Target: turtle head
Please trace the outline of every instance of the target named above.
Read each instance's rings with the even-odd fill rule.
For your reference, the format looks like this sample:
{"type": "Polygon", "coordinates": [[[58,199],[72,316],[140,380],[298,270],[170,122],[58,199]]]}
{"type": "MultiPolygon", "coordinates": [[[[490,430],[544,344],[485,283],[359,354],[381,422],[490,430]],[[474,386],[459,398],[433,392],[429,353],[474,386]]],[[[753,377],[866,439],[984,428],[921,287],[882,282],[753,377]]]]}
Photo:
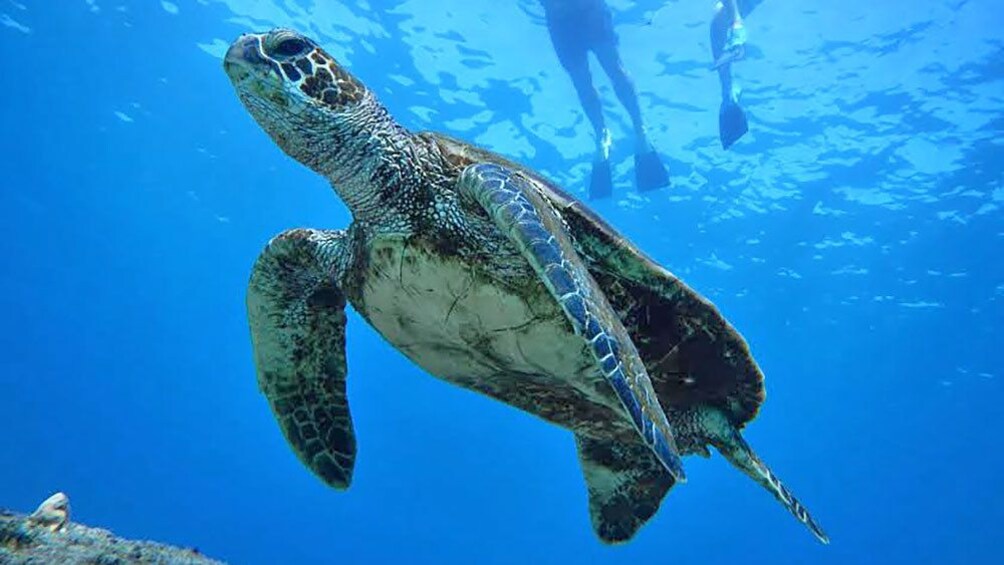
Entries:
{"type": "Polygon", "coordinates": [[[351,141],[352,123],[357,122],[365,101],[372,98],[364,85],[345,70],[327,53],[307,37],[288,29],[276,29],[266,33],[241,35],[230,47],[224,59],[224,68],[234,86],[241,101],[256,121],[288,155],[325,176],[331,176],[332,163],[338,161],[338,154],[344,144],[351,141]]]}

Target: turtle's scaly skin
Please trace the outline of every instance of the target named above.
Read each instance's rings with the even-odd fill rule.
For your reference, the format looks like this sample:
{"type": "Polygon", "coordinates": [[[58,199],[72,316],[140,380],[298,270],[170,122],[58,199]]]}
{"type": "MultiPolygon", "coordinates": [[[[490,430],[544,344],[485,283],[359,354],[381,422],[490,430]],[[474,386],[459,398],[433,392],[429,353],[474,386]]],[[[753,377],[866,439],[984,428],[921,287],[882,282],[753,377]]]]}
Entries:
{"type": "Polygon", "coordinates": [[[666,492],[684,475],[677,454],[709,454],[709,445],[766,488],[824,542],[827,536],[753,452],[738,431],[756,415],[763,400],[763,378],[743,339],[707,301],[645,255],[576,200],[535,173],[497,155],[438,134],[409,132],[396,122],[365,87],[311,40],[286,29],[238,38],[227,53],[224,65],[245,107],[284,152],[328,179],[354,216],[345,231],[291,230],[275,238],[257,260],[249,286],[248,307],[259,382],[292,448],[308,467],[332,487],[348,488],[357,450],[345,391],[345,304],[349,304],[392,345],[432,375],[502,401],[574,432],[587,485],[593,527],[604,542],[626,541],[654,514],[666,492]]]}

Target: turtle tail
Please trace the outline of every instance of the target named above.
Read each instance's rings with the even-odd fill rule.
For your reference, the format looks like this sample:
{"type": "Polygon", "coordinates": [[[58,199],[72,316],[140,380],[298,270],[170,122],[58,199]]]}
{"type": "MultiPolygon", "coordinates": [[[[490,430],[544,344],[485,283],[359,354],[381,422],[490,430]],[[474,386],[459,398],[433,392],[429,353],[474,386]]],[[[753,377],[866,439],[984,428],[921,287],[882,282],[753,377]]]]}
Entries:
{"type": "Polygon", "coordinates": [[[829,544],[829,538],[808,511],[759,457],[732,424],[726,421],[725,416],[718,413],[719,418],[711,418],[718,425],[707,426],[709,419],[705,418],[705,430],[708,434],[711,444],[732,464],[766,489],[800,521],[808,527],[819,541],[825,544],[829,544]]]}

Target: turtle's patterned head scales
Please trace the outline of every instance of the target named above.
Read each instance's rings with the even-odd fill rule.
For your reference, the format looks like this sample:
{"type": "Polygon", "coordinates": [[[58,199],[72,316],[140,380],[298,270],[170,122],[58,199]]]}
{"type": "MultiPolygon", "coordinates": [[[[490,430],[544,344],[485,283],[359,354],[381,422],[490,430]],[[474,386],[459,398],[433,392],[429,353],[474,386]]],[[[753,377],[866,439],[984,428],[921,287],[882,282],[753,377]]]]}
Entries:
{"type": "Polygon", "coordinates": [[[287,154],[316,170],[322,165],[320,151],[337,150],[331,145],[337,138],[339,123],[349,121],[369,96],[365,87],[312,40],[289,29],[276,29],[265,33],[245,34],[233,42],[225,56],[224,67],[242,102],[255,119],[287,154]]]}

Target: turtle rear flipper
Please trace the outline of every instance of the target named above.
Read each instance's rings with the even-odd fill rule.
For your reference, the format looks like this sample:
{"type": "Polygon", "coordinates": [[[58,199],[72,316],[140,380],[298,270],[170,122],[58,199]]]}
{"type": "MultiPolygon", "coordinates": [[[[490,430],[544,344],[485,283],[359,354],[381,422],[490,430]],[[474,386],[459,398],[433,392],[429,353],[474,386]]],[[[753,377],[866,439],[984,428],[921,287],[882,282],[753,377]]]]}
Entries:
{"type": "Polygon", "coordinates": [[[286,438],[301,461],[328,485],[342,490],[349,486],[355,459],[356,445],[346,394],[345,329],[345,297],[333,282],[340,280],[340,266],[346,253],[344,232],[299,229],[285,232],[271,241],[256,262],[248,288],[247,303],[254,357],[260,389],[266,396],[286,438]]]}
{"type": "Polygon", "coordinates": [[[610,544],[626,542],[656,513],[664,496],[676,482],[644,444],[595,439],[576,434],[575,438],[581,466],[588,490],[590,515],[593,528],[602,542],[610,544]]]}

